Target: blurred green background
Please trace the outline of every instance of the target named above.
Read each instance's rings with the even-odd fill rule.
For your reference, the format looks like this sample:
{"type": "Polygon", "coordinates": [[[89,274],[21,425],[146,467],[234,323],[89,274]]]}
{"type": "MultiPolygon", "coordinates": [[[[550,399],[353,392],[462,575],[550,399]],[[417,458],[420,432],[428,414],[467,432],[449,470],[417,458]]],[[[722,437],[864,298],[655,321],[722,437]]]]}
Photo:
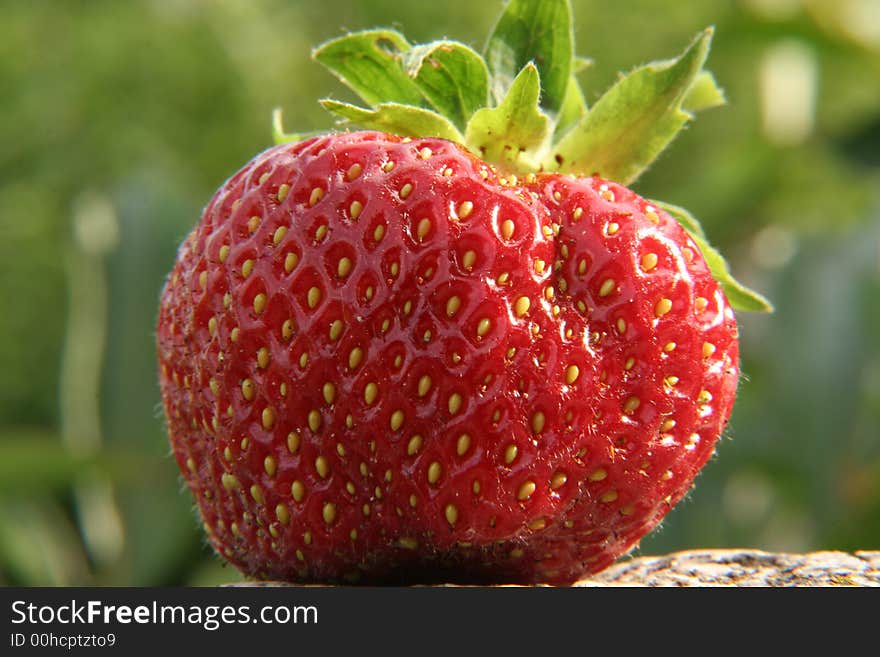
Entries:
{"type": "MultiPolygon", "coordinates": [[[[78,1],[0,0],[0,558],[0,584],[211,584],[240,578],[210,555],[168,449],[159,404],[153,333],[159,291],[181,241],[218,184],[270,142],[270,109],[283,106],[287,130],[314,130],[333,125],[314,100],[332,93],[349,98],[309,56],[311,46],[347,30],[393,24],[417,42],[453,35],[479,49],[500,7],[499,0],[445,2],[228,0],[78,1]]],[[[679,52],[697,31],[711,23],[718,27],[709,65],[729,96],[729,106],[704,113],[635,187],[643,194],[686,206],[701,218],[712,240],[725,250],[738,277],[775,300],[774,316],[740,315],[744,376],[730,429],[692,494],[640,548],[642,554],[697,547],[747,546],[775,550],[880,548],[880,2],[873,0],[624,1],[574,0],[579,53],[597,61],[580,76],[591,101],[614,80],[618,71],[679,52]]]]}

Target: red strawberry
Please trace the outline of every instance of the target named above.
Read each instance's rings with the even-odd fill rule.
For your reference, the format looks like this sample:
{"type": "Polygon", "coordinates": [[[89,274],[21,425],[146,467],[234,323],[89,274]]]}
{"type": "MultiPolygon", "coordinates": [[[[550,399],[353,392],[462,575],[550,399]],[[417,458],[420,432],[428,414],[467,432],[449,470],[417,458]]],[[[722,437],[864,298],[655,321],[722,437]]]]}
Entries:
{"type": "Polygon", "coordinates": [[[551,174],[505,175],[452,141],[435,138],[410,139],[377,132],[352,132],[275,146],[254,159],[218,190],[180,254],[163,293],[157,327],[162,391],[174,454],[194,495],[213,546],[246,574],[295,581],[492,581],[565,583],[604,567],[633,546],[687,492],[730,417],[738,378],[736,326],[732,310],[695,240],[664,210],[621,185],[595,177],[551,174]]]}

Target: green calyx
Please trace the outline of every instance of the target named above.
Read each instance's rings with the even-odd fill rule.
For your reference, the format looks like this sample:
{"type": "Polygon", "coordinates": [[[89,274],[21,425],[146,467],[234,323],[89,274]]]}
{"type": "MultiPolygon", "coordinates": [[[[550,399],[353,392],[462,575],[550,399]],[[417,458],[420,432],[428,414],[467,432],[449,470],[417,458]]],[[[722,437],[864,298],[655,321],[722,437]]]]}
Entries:
{"type": "MultiPolygon", "coordinates": [[[[543,171],[579,176],[596,175],[628,185],[647,169],[697,112],[724,104],[724,96],[711,74],[703,68],[714,30],[707,28],[675,59],[649,63],[620,78],[592,107],[588,107],[576,76],[590,62],[575,55],[570,0],[510,0],[505,6],[481,54],[461,42],[444,40],[413,46],[397,30],[379,29],[354,33],[326,42],[313,51],[313,57],[360,97],[365,107],[327,98],[320,103],[346,127],[358,127],[412,137],[437,137],[457,142],[499,170],[520,174],[543,171]]],[[[661,204],[693,236],[736,310],[772,311],[767,299],[734,281],[721,255],[710,246],[696,220],[680,208],[661,204]]],[[[284,134],[278,112],[272,128],[276,144],[301,139],[304,135],[284,134]]]]}

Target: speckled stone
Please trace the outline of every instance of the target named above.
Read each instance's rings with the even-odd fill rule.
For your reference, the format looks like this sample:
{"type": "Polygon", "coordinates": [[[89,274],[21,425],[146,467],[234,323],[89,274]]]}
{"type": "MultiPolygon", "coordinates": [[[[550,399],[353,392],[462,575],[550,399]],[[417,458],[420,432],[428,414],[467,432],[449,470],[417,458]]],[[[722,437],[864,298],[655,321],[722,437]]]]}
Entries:
{"type": "Polygon", "coordinates": [[[727,586],[792,587],[799,586],[865,586],[880,587],[880,551],[861,551],[853,553],[825,551],[802,554],[775,553],[746,549],[708,549],[678,552],[662,556],[644,556],[621,561],[590,579],[579,582],[576,586],[674,586],[678,587],[727,586]]]}

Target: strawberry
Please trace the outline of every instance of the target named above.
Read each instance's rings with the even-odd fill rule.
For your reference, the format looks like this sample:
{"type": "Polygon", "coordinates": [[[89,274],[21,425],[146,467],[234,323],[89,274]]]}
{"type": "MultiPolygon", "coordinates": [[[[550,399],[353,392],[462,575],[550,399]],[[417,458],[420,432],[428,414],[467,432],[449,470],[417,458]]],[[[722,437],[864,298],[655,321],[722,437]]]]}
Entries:
{"type": "MultiPolygon", "coordinates": [[[[718,89],[701,69],[709,43],[707,31],[677,61],[636,70],[589,110],[572,100],[567,70],[560,97],[532,63],[525,63],[494,107],[444,107],[431,71],[473,70],[453,65],[474,58],[454,41],[411,48],[398,34],[381,31],[347,36],[316,50],[316,58],[349,82],[372,109],[325,100],[327,108],[370,129],[304,138],[276,134],[281,143],[257,156],[218,190],[182,247],[162,295],[157,330],[161,388],[173,450],[215,549],[247,575],[301,582],[384,581],[569,582],[605,567],[636,544],[687,493],[730,417],[739,375],[736,320],[727,295],[745,309],[762,308],[764,300],[736,283],[691,216],[679,208],[644,199],[623,185],[657,155],[641,145],[672,140],[667,127],[687,105],[706,106],[718,89]],[[609,155],[607,141],[621,142],[602,118],[647,82],[666,81],[656,130],[646,121],[623,121],[633,130],[654,130],[609,155]],[[371,57],[385,69],[370,83],[350,68],[371,57]],[[401,104],[409,80],[422,95],[422,106],[401,104]],[[379,41],[399,48],[398,56],[375,47],[379,41]],[[392,103],[373,97],[383,86],[392,103]],[[413,67],[414,55],[432,70],[413,67]]],[[[526,16],[539,34],[570,34],[568,3],[515,1],[506,6],[486,53],[520,34],[510,26],[526,16]]]]}

